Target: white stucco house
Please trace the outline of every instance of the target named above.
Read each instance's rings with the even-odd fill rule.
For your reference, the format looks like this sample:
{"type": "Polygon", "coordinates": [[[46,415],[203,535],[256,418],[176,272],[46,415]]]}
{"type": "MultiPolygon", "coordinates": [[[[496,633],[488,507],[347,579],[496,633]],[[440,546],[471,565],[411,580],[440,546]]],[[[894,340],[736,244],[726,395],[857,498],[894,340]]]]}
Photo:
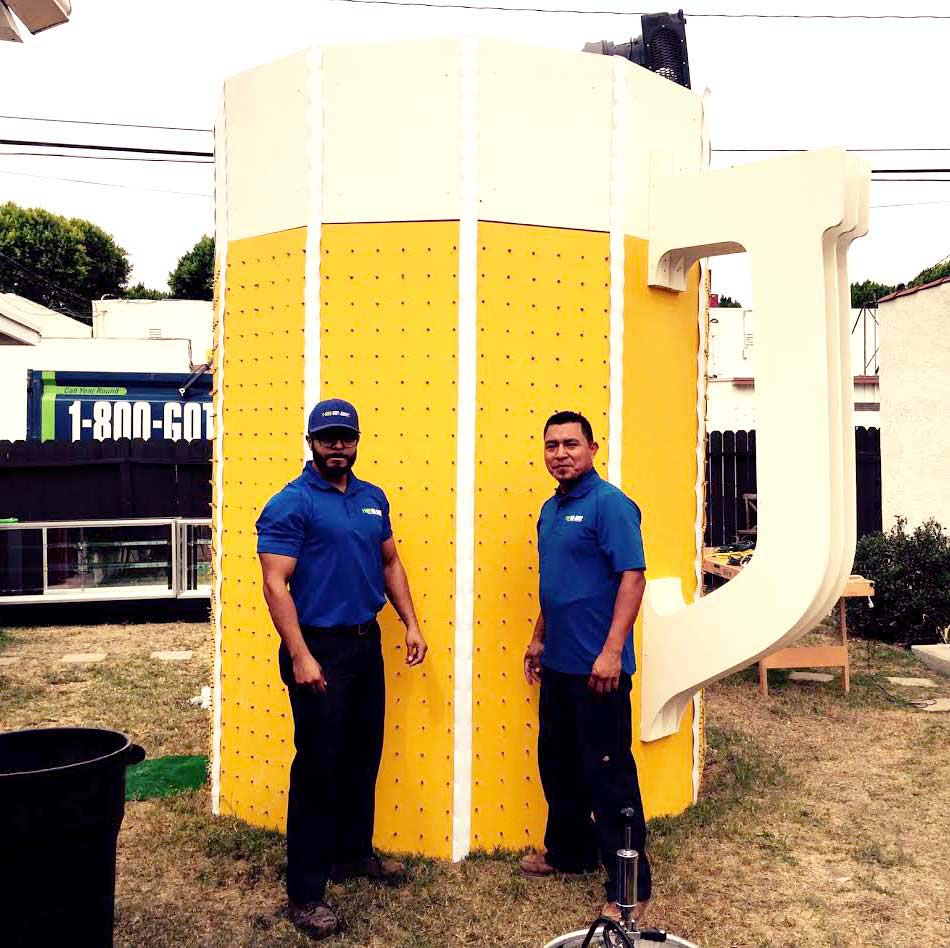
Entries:
{"type": "MultiPolygon", "coordinates": [[[[710,307],[707,372],[707,431],[735,431],[756,429],[754,380],[755,372],[755,333],[753,309],[710,307]]],[[[874,310],[851,309],[851,358],[854,381],[854,422],[856,427],[877,428],[881,426],[878,352],[880,339],[874,310]]],[[[788,378],[788,398],[795,399],[802,387],[812,384],[809,378],[788,378]]]]}
{"type": "Polygon", "coordinates": [[[0,293],[0,420],[0,440],[18,440],[27,437],[27,371],[141,372],[190,374],[197,366],[209,362],[212,332],[212,302],[200,301],[97,301],[92,326],[12,293],[0,293]]]}
{"type": "Polygon", "coordinates": [[[911,528],[932,517],[950,529],[950,276],[923,285],[898,291],[879,300],[882,375],[881,396],[882,507],[884,529],[891,527],[896,516],[906,517],[911,528]]]}

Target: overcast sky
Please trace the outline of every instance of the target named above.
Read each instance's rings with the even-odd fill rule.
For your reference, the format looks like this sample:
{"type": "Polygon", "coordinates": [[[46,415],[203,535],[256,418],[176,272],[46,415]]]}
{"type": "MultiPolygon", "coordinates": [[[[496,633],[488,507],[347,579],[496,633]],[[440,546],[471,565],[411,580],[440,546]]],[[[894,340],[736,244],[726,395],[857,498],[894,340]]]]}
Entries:
{"type": "MultiPolygon", "coordinates": [[[[578,15],[400,8],[327,0],[161,0],[73,0],[72,22],[17,44],[0,43],[0,111],[6,115],[211,128],[223,77],[311,45],[347,41],[475,35],[575,50],[594,39],[622,40],[640,32],[639,15],[578,15]]],[[[868,153],[875,168],[950,167],[950,124],[946,106],[950,21],[907,21],[720,19],[688,18],[687,35],[693,90],[712,90],[711,129],[713,148],[787,148],[838,145],[856,148],[945,148],[937,152],[868,153]]],[[[8,155],[0,156],[0,200],[90,219],[113,234],[133,260],[133,279],[162,289],[178,257],[213,227],[211,166],[8,155]]],[[[874,183],[870,235],[852,246],[850,279],[903,282],[950,253],[950,183],[874,183]]],[[[211,134],[3,120],[1,138],[211,150],[211,134]]],[[[812,0],[696,0],[686,13],[950,14],[946,0],[812,0]]],[[[714,288],[752,305],[746,268],[740,256],[713,261],[714,288]]],[[[548,0],[538,6],[623,10],[618,0],[548,0]]],[[[715,166],[765,157],[721,152],[713,156],[715,166]]],[[[662,10],[661,4],[632,2],[633,9],[662,10]]],[[[510,5],[534,5],[534,0],[511,0],[510,5]]],[[[0,151],[32,150],[0,145],[0,151]]]]}

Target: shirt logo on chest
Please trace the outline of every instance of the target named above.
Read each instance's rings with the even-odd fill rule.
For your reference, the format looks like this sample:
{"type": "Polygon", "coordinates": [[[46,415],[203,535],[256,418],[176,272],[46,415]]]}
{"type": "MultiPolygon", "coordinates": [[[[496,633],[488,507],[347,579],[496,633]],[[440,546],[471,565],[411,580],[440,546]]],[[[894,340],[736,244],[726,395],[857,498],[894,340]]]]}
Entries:
{"type": "Polygon", "coordinates": [[[565,522],[579,523],[584,521],[584,515],[576,514],[570,514],[565,516],[565,522]]]}
{"type": "Polygon", "coordinates": [[[382,518],[382,510],[378,508],[369,507],[365,507],[360,511],[365,514],[382,518]]]}

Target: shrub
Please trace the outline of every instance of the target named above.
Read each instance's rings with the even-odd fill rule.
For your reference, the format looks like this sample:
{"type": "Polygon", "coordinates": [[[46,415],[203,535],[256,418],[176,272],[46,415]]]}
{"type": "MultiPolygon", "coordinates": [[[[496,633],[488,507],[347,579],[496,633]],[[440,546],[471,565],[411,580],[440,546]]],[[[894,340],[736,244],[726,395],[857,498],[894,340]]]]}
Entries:
{"type": "Polygon", "coordinates": [[[898,518],[896,524],[886,533],[871,533],[858,540],[854,571],[876,582],[872,608],[866,599],[848,598],[849,627],[862,636],[906,645],[937,642],[943,629],[950,625],[950,537],[933,518],[908,533],[906,519],[898,518]]]}

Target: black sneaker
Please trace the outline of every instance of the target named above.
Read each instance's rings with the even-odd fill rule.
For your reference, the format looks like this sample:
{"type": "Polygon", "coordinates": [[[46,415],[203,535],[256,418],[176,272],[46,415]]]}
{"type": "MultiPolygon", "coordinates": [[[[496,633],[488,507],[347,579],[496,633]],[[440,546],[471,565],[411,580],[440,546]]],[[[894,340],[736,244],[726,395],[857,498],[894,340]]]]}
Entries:
{"type": "Polygon", "coordinates": [[[325,902],[315,901],[300,903],[289,901],[288,906],[288,915],[293,925],[315,940],[326,938],[342,929],[342,922],[336,914],[325,902]]]}

